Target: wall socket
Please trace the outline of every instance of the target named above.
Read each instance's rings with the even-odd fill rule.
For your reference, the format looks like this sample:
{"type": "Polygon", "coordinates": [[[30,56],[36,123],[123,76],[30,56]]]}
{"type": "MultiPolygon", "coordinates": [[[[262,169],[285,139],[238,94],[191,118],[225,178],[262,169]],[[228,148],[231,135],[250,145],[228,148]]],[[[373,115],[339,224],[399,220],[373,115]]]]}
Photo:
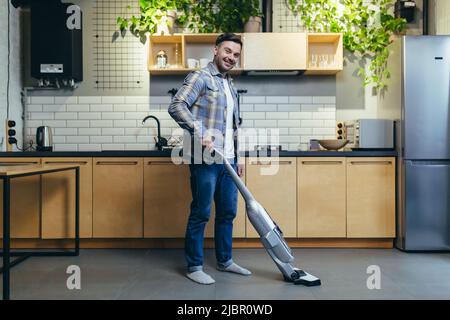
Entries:
{"type": "Polygon", "coordinates": [[[7,118],[5,127],[6,129],[6,151],[8,152],[12,152],[13,150],[13,146],[17,143],[15,125],[16,127],[16,123],[14,120],[10,120],[8,119],[7,118]]]}

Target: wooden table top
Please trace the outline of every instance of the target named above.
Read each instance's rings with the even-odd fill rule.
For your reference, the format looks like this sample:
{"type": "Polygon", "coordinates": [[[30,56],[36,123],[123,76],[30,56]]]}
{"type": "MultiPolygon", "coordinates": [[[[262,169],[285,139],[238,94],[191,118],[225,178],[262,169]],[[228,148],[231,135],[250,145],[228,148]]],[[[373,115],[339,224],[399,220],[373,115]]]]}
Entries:
{"type": "Polygon", "coordinates": [[[0,177],[9,176],[14,176],[33,173],[37,174],[44,173],[48,173],[62,169],[74,169],[81,166],[76,164],[53,165],[39,164],[16,164],[12,163],[9,165],[0,165],[0,177]]]}

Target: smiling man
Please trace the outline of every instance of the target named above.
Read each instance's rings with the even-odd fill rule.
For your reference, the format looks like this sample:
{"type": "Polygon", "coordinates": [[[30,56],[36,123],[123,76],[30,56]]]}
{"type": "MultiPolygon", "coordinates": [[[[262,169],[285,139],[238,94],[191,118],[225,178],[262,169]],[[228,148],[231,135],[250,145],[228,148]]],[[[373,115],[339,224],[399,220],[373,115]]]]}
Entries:
{"type": "Polygon", "coordinates": [[[236,216],[238,195],[236,187],[231,177],[227,172],[223,163],[216,162],[209,164],[204,161],[202,152],[199,160],[195,151],[196,142],[211,152],[213,148],[222,152],[239,175],[243,176],[243,167],[239,162],[239,156],[237,138],[237,131],[239,124],[239,116],[237,92],[228,73],[236,64],[239,60],[242,47],[242,43],[239,37],[233,34],[222,34],[217,39],[213,50],[215,58],[205,68],[191,73],[186,78],[182,86],[172,100],[168,112],[181,127],[188,131],[192,138],[192,148],[186,146],[183,150],[185,157],[188,152],[192,161],[189,165],[191,175],[190,179],[192,195],[191,209],[186,230],[185,247],[185,252],[187,264],[187,277],[200,284],[211,284],[215,282],[213,278],[203,271],[203,243],[205,226],[209,219],[213,198],[216,206],[215,227],[215,250],[218,270],[250,276],[251,272],[237,265],[232,259],[232,237],[233,221],[236,216]]]}

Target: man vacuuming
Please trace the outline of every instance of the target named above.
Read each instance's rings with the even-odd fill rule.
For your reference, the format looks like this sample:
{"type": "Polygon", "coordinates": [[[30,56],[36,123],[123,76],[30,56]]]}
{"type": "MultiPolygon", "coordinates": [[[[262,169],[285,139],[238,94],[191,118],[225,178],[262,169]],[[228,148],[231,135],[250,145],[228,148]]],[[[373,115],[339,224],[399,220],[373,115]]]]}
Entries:
{"type": "Polygon", "coordinates": [[[237,140],[237,130],[239,123],[237,92],[228,73],[236,64],[239,60],[243,43],[237,35],[225,33],[219,36],[213,49],[214,59],[205,68],[189,73],[181,87],[173,98],[168,110],[173,119],[184,129],[189,131],[192,138],[192,148],[183,148],[184,157],[189,152],[191,160],[189,165],[192,196],[191,209],[186,229],[185,246],[185,255],[187,263],[187,278],[201,284],[212,284],[216,281],[203,270],[203,250],[204,230],[210,216],[210,212],[213,198],[216,206],[215,227],[215,250],[218,270],[244,275],[251,275],[250,271],[236,264],[232,258],[232,237],[233,221],[236,216],[238,196],[237,188],[222,162],[209,164],[204,162],[202,148],[199,153],[200,159],[196,158],[195,143],[200,144],[209,151],[215,149],[221,152],[239,176],[243,176],[243,165],[239,163],[239,156],[237,140]]]}

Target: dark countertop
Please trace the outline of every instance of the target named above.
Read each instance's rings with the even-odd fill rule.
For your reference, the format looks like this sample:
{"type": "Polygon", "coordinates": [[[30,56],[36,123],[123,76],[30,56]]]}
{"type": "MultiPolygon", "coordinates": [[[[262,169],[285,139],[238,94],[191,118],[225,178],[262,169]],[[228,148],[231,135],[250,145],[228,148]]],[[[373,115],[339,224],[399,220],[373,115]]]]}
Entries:
{"type": "MultiPolygon", "coordinates": [[[[42,152],[33,151],[25,152],[0,152],[0,157],[70,157],[147,157],[170,157],[172,151],[161,151],[153,150],[149,151],[137,150],[135,151],[132,150],[128,151],[88,151],[84,152],[68,151],[42,152]]],[[[356,151],[283,151],[279,152],[279,157],[396,157],[398,153],[394,150],[389,151],[373,150],[356,151]]],[[[255,152],[245,152],[245,157],[256,156],[255,152]]]]}

